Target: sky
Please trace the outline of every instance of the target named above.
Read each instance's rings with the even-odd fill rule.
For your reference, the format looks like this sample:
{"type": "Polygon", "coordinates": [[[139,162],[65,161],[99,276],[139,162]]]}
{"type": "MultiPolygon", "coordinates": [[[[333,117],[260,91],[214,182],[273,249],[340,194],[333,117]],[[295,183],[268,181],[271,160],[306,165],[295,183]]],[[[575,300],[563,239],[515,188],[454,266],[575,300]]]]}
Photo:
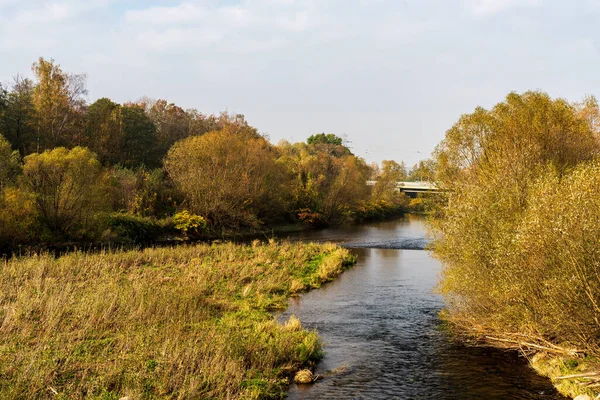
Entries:
{"type": "Polygon", "coordinates": [[[275,143],[281,140],[303,141],[313,133],[334,133],[345,138],[354,153],[373,163],[388,159],[405,162],[409,167],[428,156],[461,114],[472,112],[477,106],[490,107],[499,102],[511,91],[543,90],[553,96],[579,102],[585,95],[600,95],[600,25],[600,0],[191,0],[183,1],[119,0],[0,0],[0,82],[9,83],[16,74],[31,76],[31,64],[40,57],[53,58],[67,72],[86,74],[90,102],[105,96],[117,102],[135,101],[142,97],[163,98],[184,108],[195,108],[207,114],[225,111],[244,114],[247,120],[275,143]]]}

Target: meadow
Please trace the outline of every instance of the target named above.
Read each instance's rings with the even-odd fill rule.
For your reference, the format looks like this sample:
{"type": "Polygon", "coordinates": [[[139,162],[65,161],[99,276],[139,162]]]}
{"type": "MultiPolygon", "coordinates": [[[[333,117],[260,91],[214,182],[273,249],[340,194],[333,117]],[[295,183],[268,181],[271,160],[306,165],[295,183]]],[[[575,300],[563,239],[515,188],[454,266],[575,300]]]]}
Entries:
{"type": "Polygon", "coordinates": [[[204,244],[171,248],[154,248],[135,251],[105,251],[96,254],[76,252],[58,257],[46,254],[6,259],[0,263],[0,398],[45,399],[164,399],[229,399],[284,398],[290,377],[299,369],[309,367],[322,356],[321,344],[316,332],[303,329],[300,321],[294,317],[283,323],[277,322],[272,312],[286,308],[288,297],[326,283],[354,263],[354,257],[346,250],[331,244],[256,243],[246,245],[226,244],[204,244]]]}

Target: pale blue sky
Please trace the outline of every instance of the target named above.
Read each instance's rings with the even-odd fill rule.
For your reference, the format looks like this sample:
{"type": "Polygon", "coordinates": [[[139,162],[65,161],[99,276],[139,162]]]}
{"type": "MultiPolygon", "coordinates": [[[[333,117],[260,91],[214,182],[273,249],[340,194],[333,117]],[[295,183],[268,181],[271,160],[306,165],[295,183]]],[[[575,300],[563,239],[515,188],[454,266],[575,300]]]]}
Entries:
{"type": "Polygon", "coordinates": [[[247,0],[243,1],[191,0],[185,1],[97,0],[43,1],[33,0],[0,0],[0,81],[7,82],[17,73],[30,74],[30,64],[40,56],[55,59],[67,72],[87,72],[90,102],[102,96],[121,102],[147,97],[164,98],[186,108],[193,107],[207,114],[227,110],[245,114],[250,123],[274,140],[302,141],[313,133],[324,132],[346,135],[356,153],[371,162],[386,159],[405,160],[409,166],[428,155],[462,113],[470,112],[478,105],[488,107],[503,99],[508,92],[541,89],[553,96],[578,101],[586,94],[599,95],[600,0],[247,0]]]}

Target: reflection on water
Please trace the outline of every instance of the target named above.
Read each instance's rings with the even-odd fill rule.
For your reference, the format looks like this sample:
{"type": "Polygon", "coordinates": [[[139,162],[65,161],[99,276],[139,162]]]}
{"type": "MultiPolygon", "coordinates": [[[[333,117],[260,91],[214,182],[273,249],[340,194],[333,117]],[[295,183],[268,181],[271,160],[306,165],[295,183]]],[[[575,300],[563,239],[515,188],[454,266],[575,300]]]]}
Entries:
{"type": "Polygon", "coordinates": [[[424,226],[418,218],[335,230],[320,231],[305,239],[338,241],[352,247],[359,261],[356,266],[328,285],[290,301],[290,307],[280,318],[295,314],[302,320],[305,327],[318,330],[325,343],[326,356],[315,371],[326,377],[312,386],[292,385],[289,395],[291,399],[561,399],[547,380],[539,377],[515,353],[489,349],[463,347],[450,341],[439,328],[438,312],[443,304],[441,298],[432,292],[440,266],[427,252],[418,250],[396,250],[383,246],[401,238],[412,238],[424,242],[424,226]],[[332,375],[327,372],[344,366],[341,372],[332,375]],[[369,243],[379,248],[367,248],[369,243]]]}
{"type": "Polygon", "coordinates": [[[341,228],[333,228],[316,231],[308,231],[291,234],[287,238],[293,240],[306,240],[322,242],[328,241],[329,242],[339,243],[346,247],[353,248],[376,248],[399,249],[416,249],[423,250],[429,241],[425,238],[425,228],[422,222],[422,217],[410,215],[399,220],[379,222],[361,225],[352,225],[341,228]]]}

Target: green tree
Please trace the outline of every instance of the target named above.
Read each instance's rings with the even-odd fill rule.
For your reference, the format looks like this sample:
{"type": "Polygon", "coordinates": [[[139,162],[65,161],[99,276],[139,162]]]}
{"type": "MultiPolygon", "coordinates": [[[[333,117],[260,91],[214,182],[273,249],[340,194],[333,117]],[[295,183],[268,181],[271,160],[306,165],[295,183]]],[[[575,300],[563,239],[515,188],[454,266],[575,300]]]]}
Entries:
{"type": "Polygon", "coordinates": [[[123,128],[122,107],[118,104],[113,102],[107,98],[100,98],[88,107],[86,115],[86,136],[84,144],[99,156],[98,157],[102,163],[114,165],[122,161],[121,149],[124,141],[123,132],[123,128]]]}
{"type": "Polygon", "coordinates": [[[119,163],[127,167],[134,167],[142,165],[152,168],[160,165],[156,150],[156,127],[152,121],[145,112],[144,108],[137,104],[132,103],[123,105],[121,112],[122,118],[123,140],[120,149],[119,163]]]}
{"type": "Polygon", "coordinates": [[[319,133],[321,134],[316,134],[312,135],[306,140],[309,145],[321,144],[325,144],[337,146],[343,146],[343,139],[333,134],[319,133]]]}
{"type": "Polygon", "coordinates": [[[77,147],[71,149],[59,148],[39,154],[35,153],[25,157],[23,170],[25,187],[33,193],[40,220],[43,226],[48,229],[51,234],[61,238],[78,238],[84,236],[99,212],[106,209],[106,202],[104,198],[103,175],[103,170],[101,165],[94,154],[85,148],[77,147]]]}
{"type": "Polygon", "coordinates": [[[38,146],[36,122],[38,117],[33,104],[34,82],[17,76],[4,98],[4,111],[0,118],[0,131],[11,144],[15,150],[16,148],[22,157],[32,152],[37,151],[38,146]]]}
{"type": "Polygon", "coordinates": [[[307,140],[307,144],[322,152],[326,152],[336,157],[341,157],[347,155],[352,155],[352,154],[348,147],[343,144],[343,139],[333,134],[320,133],[320,134],[311,135],[307,140]]]}
{"type": "Polygon", "coordinates": [[[110,170],[111,192],[113,204],[113,209],[144,217],[153,217],[162,218],[173,214],[176,210],[176,205],[182,202],[181,195],[173,186],[173,182],[166,177],[163,169],[148,170],[142,167],[135,169],[129,169],[119,166],[115,166],[110,170]]]}

